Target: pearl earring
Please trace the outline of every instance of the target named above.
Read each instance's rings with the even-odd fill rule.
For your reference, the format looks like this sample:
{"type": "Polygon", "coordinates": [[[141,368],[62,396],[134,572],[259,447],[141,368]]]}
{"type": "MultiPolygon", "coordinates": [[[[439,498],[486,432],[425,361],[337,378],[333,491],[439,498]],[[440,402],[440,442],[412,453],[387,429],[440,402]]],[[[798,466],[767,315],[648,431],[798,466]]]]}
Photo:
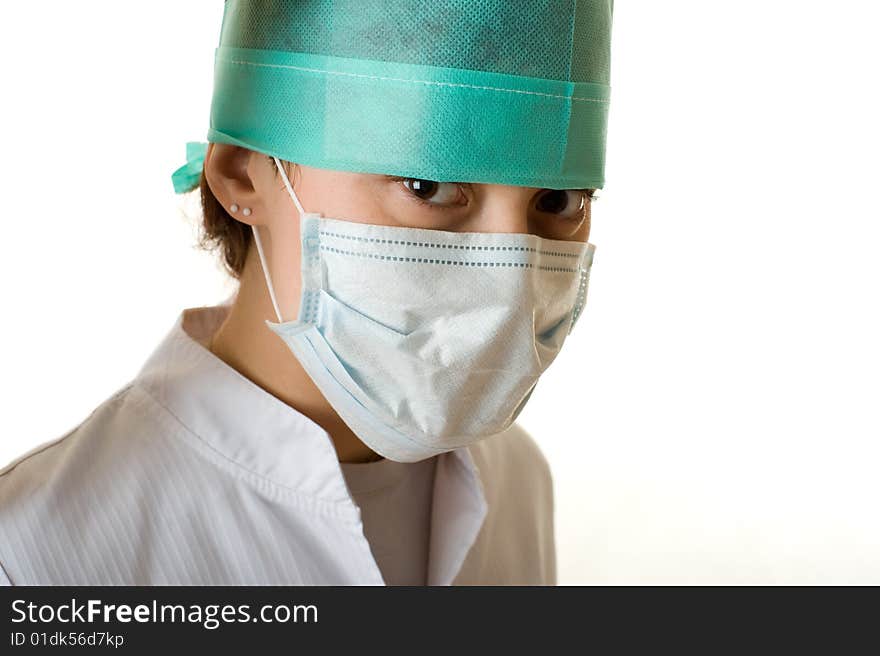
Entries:
{"type": "Polygon", "coordinates": [[[244,207],[243,214],[245,217],[249,217],[252,213],[252,210],[249,208],[245,208],[244,207]]]}
{"type": "Polygon", "coordinates": [[[233,204],[230,209],[232,213],[237,213],[239,209],[239,207],[237,204],[233,204]]]}

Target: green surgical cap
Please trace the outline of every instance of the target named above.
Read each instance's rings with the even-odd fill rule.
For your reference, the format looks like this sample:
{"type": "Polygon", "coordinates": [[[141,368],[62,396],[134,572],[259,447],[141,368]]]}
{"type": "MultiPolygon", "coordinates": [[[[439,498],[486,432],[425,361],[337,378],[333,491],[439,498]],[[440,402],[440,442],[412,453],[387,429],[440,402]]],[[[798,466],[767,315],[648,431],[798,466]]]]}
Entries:
{"type": "MultiPolygon", "coordinates": [[[[365,173],[378,173],[439,181],[505,184],[551,188],[601,188],[604,184],[606,128],[610,93],[609,68],[613,0],[226,0],[219,46],[215,54],[215,73],[208,142],[231,144],[311,167],[365,173]]],[[[201,164],[191,159],[174,182],[179,191],[194,186],[191,172],[201,164]]],[[[188,145],[191,154],[203,153],[196,143],[188,145]]]]}

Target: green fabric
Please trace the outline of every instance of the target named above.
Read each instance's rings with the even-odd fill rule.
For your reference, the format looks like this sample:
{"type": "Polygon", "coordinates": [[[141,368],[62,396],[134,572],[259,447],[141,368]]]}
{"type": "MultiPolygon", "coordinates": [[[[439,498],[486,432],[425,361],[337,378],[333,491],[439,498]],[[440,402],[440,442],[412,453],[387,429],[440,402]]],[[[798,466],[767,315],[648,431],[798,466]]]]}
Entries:
{"type": "Polygon", "coordinates": [[[429,3],[410,0],[226,0],[220,43],[215,54],[215,84],[207,140],[235,145],[312,167],[356,172],[389,174],[439,181],[505,184],[552,188],[601,188],[604,184],[605,147],[609,97],[609,55],[613,0],[434,0],[429,3]]]}
{"type": "Polygon", "coordinates": [[[203,167],[208,144],[199,142],[188,142],[186,151],[187,163],[181,167],[172,174],[172,180],[176,194],[192,190],[199,185],[200,177],[203,167]]]}

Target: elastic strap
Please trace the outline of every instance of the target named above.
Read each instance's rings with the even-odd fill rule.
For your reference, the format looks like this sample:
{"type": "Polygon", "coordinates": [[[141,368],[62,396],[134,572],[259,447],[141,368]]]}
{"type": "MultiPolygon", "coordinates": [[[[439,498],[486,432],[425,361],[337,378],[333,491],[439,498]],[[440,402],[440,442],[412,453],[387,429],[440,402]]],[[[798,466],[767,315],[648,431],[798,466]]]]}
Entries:
{"type": "Polygon", "coordinates": [[[260,260],[270,297],[279,323],[283,323],[283,319],[277,301],[268,267],[258,230],[257,225],[251,225],[260,260]]]}
{"type": "Polygon", "coordinates": [[[287,175],[278,158],[276,157],[272,157],[281,175],[288,192],[296,205],[301,217],[305,212],[305,211],[294,191],[291,185],[287,175]]]}
{"type": "MultiPolygon", "coordinates": [[[[280,311],[264,251],[259,234],[258,229],[256,225],[252,225],[252,231],[269,293],[272,303],[275,312],[279,323],[283,323],[284,321],[280,311]]],[[[300,221],[305,213],[305,211],[294,191],[285,171],[277,157],[272,157],[281,175],[288,192],[295,204],[300,215],[300,221]]]]}

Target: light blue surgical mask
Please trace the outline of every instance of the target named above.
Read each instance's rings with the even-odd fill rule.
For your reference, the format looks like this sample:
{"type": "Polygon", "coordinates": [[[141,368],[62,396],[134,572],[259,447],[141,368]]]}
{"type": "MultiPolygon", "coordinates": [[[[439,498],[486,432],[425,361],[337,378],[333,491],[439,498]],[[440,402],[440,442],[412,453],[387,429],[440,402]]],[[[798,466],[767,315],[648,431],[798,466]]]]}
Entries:
{"type": "Polygon", "coordinates": [[[277,157],[275,163],[300,214],[301,278],[300,309],[296,320],[283,322],[257,229],[253,233],[278,322],[265,322],[285,342],[332,407],[359,438],[374,451],[393,461],[414,462],[467,445],[506,430],[517,418],[530,397],[539,378],[556,357],[584,308],[595,246],[589,243],[547,239],[529,234],[457,232],[361,223],[324,217],[304,210],[277,157]]]}

